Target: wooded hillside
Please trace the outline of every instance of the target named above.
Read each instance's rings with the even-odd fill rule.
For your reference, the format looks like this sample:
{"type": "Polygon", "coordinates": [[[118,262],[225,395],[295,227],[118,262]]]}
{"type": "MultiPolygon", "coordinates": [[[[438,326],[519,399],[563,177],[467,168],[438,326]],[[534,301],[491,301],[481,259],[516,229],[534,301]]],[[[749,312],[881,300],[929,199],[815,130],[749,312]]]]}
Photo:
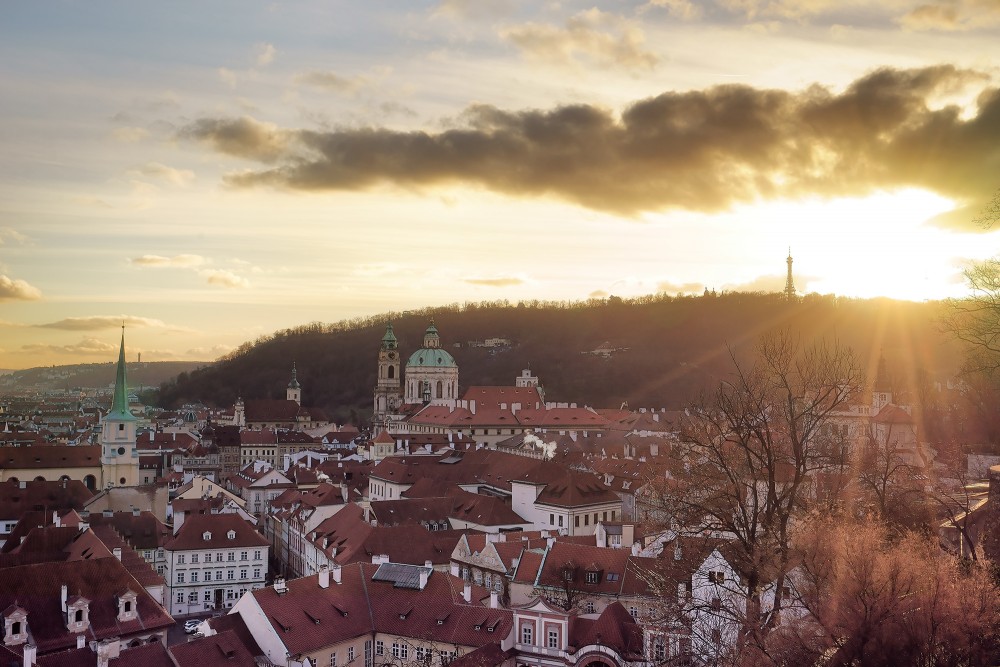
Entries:
{"type": "Polygon", "coordinates": [[[312,323],[251,341],[211,366],[186,373],[161,386],[159,401],[165,408],[199,400],[213,406],[231,406],[237,398],[283,398],[293,362],[297,365],[305,405],[320,407],[339,419],[363,424],[370,414],[378,350],[386,322],[392,321],[403,359],[421,345],[423,332],[433,316],[443,344],[459,362],[461,388],[481,384],[511,384],[527,365],[542,381],[547,399],[603,407],[632,406],[681,407],[733,371],[731,353],[742,359],[762,333],[783,327],[800,334],[805,342],[823,336],[854,348],[873,370],[881,352],[900,384],[896,393],[922,391],[918,385],[953,377],[960,363],[960,347],[938,329],[943,304],[900,302],[885,299],[863,300],[814,295],[789,303],[777,294],[733,293],[716,296],[685,297],[651,296],[626,301],[615,297],[581,303],[483,303],[389,314],[332,324],[312,323]],[[468,343],[496,337],[512,340],[510,348],[474,347],[468,343]],[[588,353],[606,343],[616,351],[607,358],[588,353]]]}

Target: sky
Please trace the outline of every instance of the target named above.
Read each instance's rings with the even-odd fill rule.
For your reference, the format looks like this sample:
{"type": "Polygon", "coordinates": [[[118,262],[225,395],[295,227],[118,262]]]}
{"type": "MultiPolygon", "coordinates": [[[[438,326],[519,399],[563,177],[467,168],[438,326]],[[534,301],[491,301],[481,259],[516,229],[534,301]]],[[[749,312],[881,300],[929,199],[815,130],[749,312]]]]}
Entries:
{"type": "Polygon", "coordinates": [[[124,321],[129,359],[209,361],[258,336],[298,325],[473,301],[568,300],[730,290],[782,290],[789,250],[798,292],[924,300],[963,295],[965,267],[1000,254],[1000,231],[976,223],[1000,186],[1000,2],[996,0],[779,0],[536,2],[514,0],[214,2],[67,1],[6,3],[0,23],[0,368],[113,361],[124,321]]]}

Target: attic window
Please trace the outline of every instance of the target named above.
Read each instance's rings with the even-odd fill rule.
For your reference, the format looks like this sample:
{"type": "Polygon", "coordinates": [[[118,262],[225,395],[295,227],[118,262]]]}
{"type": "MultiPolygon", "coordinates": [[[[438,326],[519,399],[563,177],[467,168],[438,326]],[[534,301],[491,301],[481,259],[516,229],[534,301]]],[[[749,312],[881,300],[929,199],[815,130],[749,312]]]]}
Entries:
{"type": "Polygon", "coordinates": [[[585,577],[586,583],[591,584],[596,584],[600,582],[600,571],[587,571],[585,577]]]}
{"type": "Polygon", "coordinates": [[[203,540],[206,541],[210,541],[212,537],[212,533],[209,531],[205,531],[203,534],[203,540]]]}
{"type": "Polygon", "coordinates": [[[232,540],[234,540],[236,536],[235,530],[231,530],[227,532],[227,539],[232,540]]]}

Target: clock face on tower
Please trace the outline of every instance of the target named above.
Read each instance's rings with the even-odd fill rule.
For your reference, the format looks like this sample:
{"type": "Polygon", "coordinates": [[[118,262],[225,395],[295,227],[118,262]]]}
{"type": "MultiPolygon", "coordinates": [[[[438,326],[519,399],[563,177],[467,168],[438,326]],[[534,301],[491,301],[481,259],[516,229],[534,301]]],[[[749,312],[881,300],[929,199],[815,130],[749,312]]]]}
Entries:
{"type": "Polygon", "coordinates": [[[389,352],[388,354],[388,358],[391,360],[395,359],[395,355],[396,356],[394,352],[389,352]]]}

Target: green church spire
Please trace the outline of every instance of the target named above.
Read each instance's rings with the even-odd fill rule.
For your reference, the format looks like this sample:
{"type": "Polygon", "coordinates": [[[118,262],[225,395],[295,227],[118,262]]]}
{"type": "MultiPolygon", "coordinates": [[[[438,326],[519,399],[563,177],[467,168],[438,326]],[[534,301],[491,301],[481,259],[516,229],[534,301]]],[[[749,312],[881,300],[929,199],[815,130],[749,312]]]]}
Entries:
{"type": "Polygon", "coordinates": [[[124,348],[124,326],[123,324],[120,352],[118,361],[115,385],[112,406],[107,416],[108,419],[119,421],[137,421],[128,409],[129,403],[126,376],[126,366],[124,348]]]}

